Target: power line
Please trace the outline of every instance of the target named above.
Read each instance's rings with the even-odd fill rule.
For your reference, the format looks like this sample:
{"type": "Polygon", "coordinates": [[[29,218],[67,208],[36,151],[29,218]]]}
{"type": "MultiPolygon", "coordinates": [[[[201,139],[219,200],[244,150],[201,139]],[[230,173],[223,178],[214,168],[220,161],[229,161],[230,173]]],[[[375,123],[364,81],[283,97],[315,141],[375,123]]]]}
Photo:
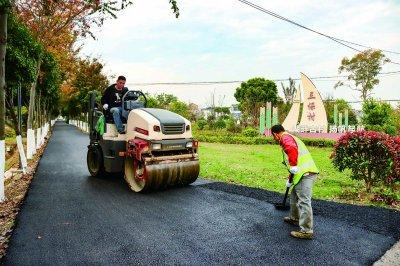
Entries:
{"type": "MultiPolygon", "coordinates": [[[[298,23],[271,11],[245,0],[237,0],[262,12],[292,24],[327,38],[342,45],[358,52],[362,52],[362,51],[347,44],[351,44],[356,45],[362,47],[378,50],[384,51],[388,53],[399,54],[400,54],[400,52],[398,52],[387,50],[379,49],[367,46],[353,42],[348,41],[328,35],[298,23]]],[[[400,65],[400,63],[389,61],[391,63],[400,65]]]]}
{"type": "Polygon", "coordinates": [[[380,50],[384,52],[395,54],[396,54],[400,55],[400,53],[398,52],[393,51],[389,50],[381,49],[368,46],[352,42],[344,40],[339,38],[334,38],[343,42],[349,43],[354,45],[362,47],[376,50],[380,50]]]}
{"type": "MultiPolygon", "coordinates": [[[[378,99],[375,101],[382,102],[400,102],[400,99],[378,99]]],[[[365,101],[345,101],[348,103],[362,103],[365,101]]],[[[333,102],[337,100],[338,99],[333,99],[329,100],[323,100],[323,102],[333,102]]]]}
{"type": "MultiPolygon", "coordinates": [[[[163,82],[141,83],[129,83],[126,85],[140,86],[161,85],[205,85],[224,84],[228,84],[241,83],[245,81],[237,80],[233,80],[235,81],[203,81],[181,82],[163,82]]],[[[334,76],[322,76],[312,77],[309,79],[313,80],[334,79],[343,78],[347,78],[347,76],[343,75],[338,75],[334,76]]],[[[377,75],[389,75],[400,74],[400,69],[399,71],[396,71],[382,72],[377,75]]],[[[272,81],[277,82],[289,81],[288,77],[287,79],[272,79],[272,81]]],[[[293,78],[292,80],[298,81],[301,78],[293,78]]]]}

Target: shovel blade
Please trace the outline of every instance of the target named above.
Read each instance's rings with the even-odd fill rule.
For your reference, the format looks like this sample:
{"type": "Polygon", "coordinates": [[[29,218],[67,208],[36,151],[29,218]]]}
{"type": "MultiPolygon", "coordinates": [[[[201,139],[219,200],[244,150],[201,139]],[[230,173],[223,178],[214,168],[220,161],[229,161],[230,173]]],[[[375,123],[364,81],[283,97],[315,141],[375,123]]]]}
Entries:
{"type": "Polygon", "coordinates": [[[274,204],[274,205],[277,210],[289,210],[290,208],[291,207],[285,204],[279,203],[278,203],[274,204]]]}

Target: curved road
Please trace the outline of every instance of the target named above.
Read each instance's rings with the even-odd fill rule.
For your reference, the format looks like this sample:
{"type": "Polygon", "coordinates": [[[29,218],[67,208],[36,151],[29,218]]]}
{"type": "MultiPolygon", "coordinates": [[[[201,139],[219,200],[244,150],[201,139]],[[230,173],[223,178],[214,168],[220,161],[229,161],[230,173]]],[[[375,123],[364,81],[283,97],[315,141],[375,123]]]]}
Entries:
{"type": "Polygon", "coordinates": [[[8,265],[70,265],[93,264],[99,265],[122,264],[179,264],[202,265],[228,264],[315,265],[368,265],[375,261],[400,238],[400,213],[377,208],[361,207],[319,201],[315,201],[315,239],[311,241],[293,239],[288,234],[293,227],[281,221],[285,213],[276,211],[270,202],[280,199],[279,195],[267,191],[219,183],[198,182],[192,186],[148,194],[136,194],[130,191],[122,178],[90,178],[86,166],[86,147],[89,141],[87,136],[71,126],[57,121],[53,134],[40,163],[26,200],[21,209],[16,228],[12,236],[9,249],[1,264],[8,265]]]}

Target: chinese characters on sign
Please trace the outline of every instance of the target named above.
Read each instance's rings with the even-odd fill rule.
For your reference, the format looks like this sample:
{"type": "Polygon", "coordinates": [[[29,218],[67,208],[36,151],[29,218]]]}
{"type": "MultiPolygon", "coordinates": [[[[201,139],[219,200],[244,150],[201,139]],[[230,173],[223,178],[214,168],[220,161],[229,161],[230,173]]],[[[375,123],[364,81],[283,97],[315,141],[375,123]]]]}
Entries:
{"type": "MultiPolygon", "coordinates": [[[[301,72],[301,81],[303,89],[303,106],[295,106],[295,108],[302,109],[300,122],[297,124],[301,127],[298,128],[304,127],[304,132],[317,133],[327,133],[328,123],[326,113],[322,99],[317,89],[310,79],[305,75],[301,72]]],[[[294,123],[297,123],[297,119],[293,119],[294,123]]]]}
{"type": "MultiPolygon", "coordinates": [[[[307,116],[309,121],[314,121],[315,119],[315,111],[314,111],[316,107],[315,104],[315,102],[311,101],[310,101],[307,107],[308,107],[308,111],[307,116]]],[[[310,92],[309,95],[308,99],[311,100],[315,99],[314,92],[310,92]]]]}

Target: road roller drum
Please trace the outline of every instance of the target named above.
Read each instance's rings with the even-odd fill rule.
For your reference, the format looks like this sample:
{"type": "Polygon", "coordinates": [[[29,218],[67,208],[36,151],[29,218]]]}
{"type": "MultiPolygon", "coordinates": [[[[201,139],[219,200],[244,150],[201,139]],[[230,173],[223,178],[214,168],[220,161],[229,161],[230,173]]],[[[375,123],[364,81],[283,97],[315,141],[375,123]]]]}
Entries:
{"type": "Polygon", "coordinates": [[[165,189],[165,188],[177,186],[185,186],[195,181],[199,173],[199,161],[197,160],[170,162],[163,162],[155,164],[135,163],[134,159],[128,158],[125,161],[125,180],[133,191],[138,192],[146,192],[165,189]]]}

